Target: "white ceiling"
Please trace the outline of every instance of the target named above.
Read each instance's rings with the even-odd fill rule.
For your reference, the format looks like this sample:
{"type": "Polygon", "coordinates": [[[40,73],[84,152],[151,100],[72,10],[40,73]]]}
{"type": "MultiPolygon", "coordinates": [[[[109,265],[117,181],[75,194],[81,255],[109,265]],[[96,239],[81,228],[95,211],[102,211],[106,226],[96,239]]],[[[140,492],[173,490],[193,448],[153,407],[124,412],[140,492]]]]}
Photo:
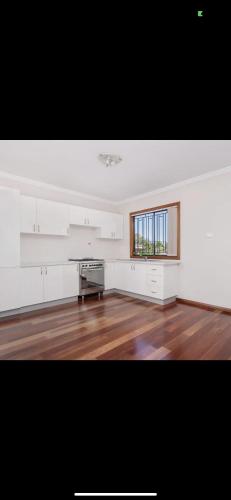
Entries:
{"type": "Polygon", "coordinates": [[[111,201],[116,202],[148,192],[207,173],[211,171],[220,169],[231,165],[231,141],[221,141],[161,140],[76,140],[72,141],[60,140],[44,140],[40,141],[16,140],[0,140],[0,170],[16,175],[55,185],[59,187],[102,198],[111,201]],[[115,167],[107,168],[98,161],[97,156],[102,152],[117,154],[123,156],[123,162],[115,167]]]}

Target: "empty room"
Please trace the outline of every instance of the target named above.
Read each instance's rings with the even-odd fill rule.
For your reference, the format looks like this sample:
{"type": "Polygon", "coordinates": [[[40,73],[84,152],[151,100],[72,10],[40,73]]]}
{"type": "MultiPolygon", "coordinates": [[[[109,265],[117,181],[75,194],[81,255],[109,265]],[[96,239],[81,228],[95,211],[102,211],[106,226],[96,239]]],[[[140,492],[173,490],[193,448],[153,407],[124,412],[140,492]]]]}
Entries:
{"type": "Polygon", "coordinates": [[[231,140],[0,140],[0,360],[231,360],[231,238],[229,229],[231,209],[231,140]]]}

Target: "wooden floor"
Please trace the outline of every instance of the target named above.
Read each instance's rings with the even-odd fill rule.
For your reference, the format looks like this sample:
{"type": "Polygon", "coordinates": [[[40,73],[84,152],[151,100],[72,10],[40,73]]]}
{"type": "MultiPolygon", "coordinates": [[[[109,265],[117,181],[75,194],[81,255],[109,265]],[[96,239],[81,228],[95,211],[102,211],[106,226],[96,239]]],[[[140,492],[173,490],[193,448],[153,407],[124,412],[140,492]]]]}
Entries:
{"type": "Polygon", "coordinates": [[[74,303],[49,309],[45,309],[27,314],[20,318],[0,320],[0,359],[5,360],[159,360],[214,360],[231,359],[231,316],[221,312],[201,309],[196,307],[178,303],[163,310],[152,303],[117,294],[106,295],[100,302],[96,297],[88,297],[83,305],[74,303]]]}

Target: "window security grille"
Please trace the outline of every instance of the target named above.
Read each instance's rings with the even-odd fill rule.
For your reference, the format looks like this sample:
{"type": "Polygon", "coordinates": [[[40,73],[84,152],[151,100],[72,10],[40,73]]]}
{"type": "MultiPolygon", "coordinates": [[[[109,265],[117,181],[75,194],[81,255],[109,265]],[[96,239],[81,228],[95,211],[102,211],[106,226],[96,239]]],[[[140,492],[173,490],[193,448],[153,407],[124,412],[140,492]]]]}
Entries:
{"type": "Polygon", "coordinates": [[[165,210],[157,211],[144,214],[141,214],[134,216],[134,255],[140,256],[144,256],[167,255],[168,251],[168,211],[166,208],[165,210]]]}

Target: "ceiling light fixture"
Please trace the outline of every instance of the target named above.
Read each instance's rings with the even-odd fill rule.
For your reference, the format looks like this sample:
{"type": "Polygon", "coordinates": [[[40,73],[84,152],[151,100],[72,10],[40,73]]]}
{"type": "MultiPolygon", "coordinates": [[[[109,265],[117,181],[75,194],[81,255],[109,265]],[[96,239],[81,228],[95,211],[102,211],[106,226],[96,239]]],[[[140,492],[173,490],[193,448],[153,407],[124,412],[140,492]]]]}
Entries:
{"type": "Polygon", "coordinates": [[[110,167],[116,165],[122,161],[122,157],[118,156],[120,155],[115,155],[104,153],[103,153],[99,155],[98,158],[106,167],[110,167]]]}

